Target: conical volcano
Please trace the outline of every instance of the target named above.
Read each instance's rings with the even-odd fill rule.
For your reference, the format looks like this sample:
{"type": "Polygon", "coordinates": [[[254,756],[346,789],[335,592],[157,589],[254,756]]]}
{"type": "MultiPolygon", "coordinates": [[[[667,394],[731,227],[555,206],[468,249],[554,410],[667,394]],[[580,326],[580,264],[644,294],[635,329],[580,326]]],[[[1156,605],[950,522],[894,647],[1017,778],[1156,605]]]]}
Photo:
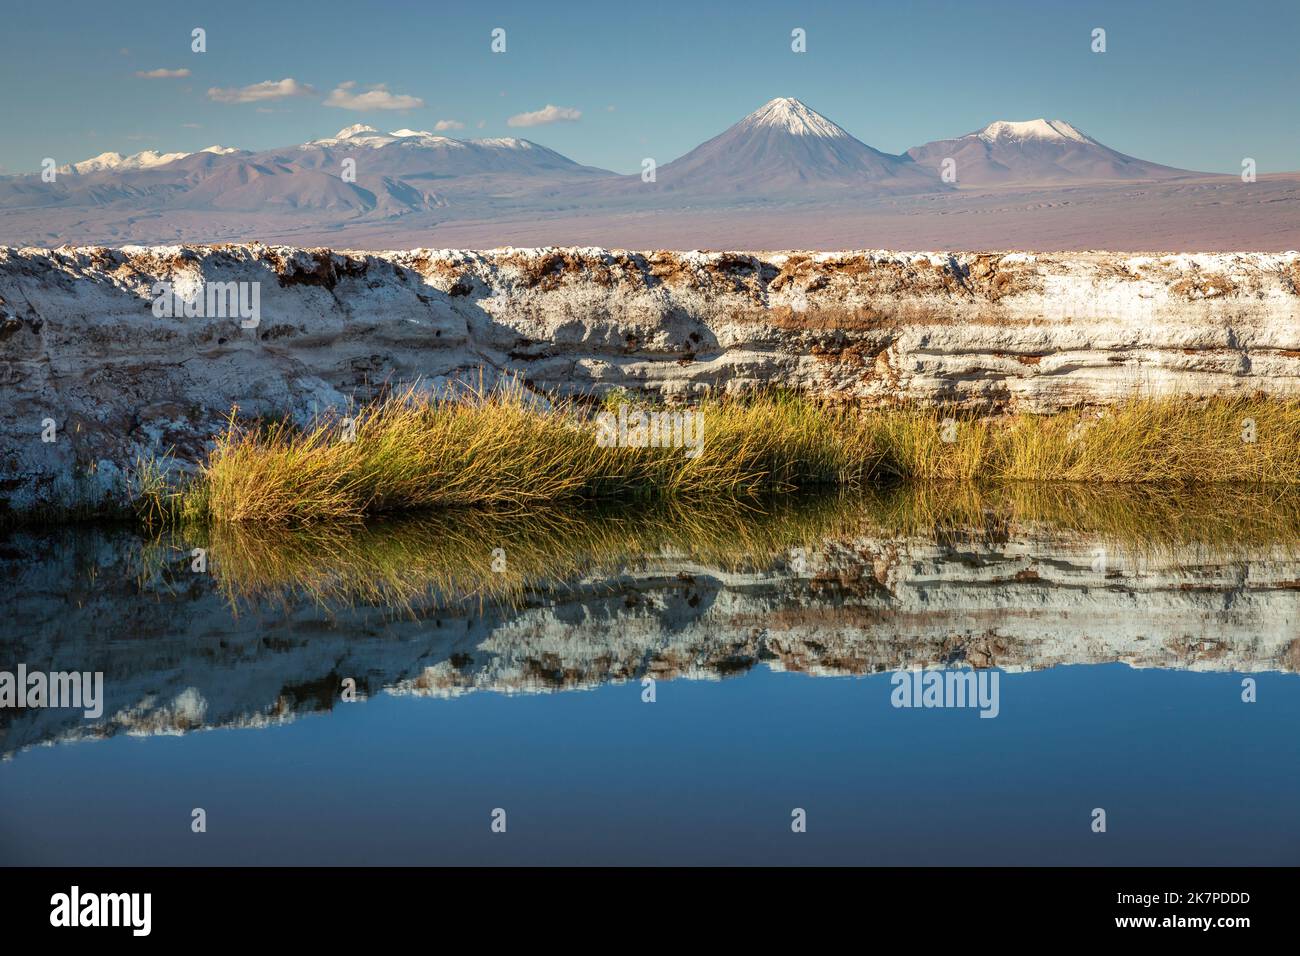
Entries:
{"type": "Polygon", "coordinates": [[[663,191],[719,196],[738,194],[780,196],[822,191],[848,191],[893,193],[935,191],[935,178],[910,160],[876,150],[797,99],[777,97],[715,137],[657,170],[656,185],[663,191]]]}

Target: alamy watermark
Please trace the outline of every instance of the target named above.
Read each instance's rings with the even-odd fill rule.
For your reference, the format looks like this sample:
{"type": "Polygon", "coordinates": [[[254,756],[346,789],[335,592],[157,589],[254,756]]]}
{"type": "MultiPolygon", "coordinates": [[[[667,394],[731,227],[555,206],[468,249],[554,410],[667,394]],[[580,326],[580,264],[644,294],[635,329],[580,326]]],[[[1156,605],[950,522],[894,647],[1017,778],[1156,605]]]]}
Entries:
{"type": "Polygon", "coordinates": [[[68,893],[57,893],[51,897],[50,925],[54,927],[129,927],[135,937],[149,936],[151,931],[151,893],[103,893],[83,892],[78,885],[73,885],[68,893]]]}
{"type": "Polygon", "coordinates": [[[225,318],[239,318],[242,328],[256,328],[260,323],[260,282],[233,281],[227,282],[204,282],[191,295],[183,295],[176,292],[171,281],[157,281],[151,287],[153,316],[160,318],[184,317],[225,318]]]}
{"type": "Polygon", "coordinates": [[[898,670],[892,677],[891,705],[896,708],[978,708],[980,718],[996,718],[1000,711],[1000,672],[996,670],[915,670],[898,670]]]}
{"type": "Polygon", "coordinates": [[[85,719],[96,719],[103,714],[103,672],[29,672],[26,665],[19,663],[16,672],[0,671],[0,708],[61,708],[82,709],[85,719]]]}
{"type": "Polygon", "coordinates": [[[653,447],[666,448],[686,448],[686,457],[694,459],[702,452],[704,440],[704,414],[698,410],[676,411],[649,411],[633,408],[624,403],[618,406],[617,414],[606,410],[596,416],[598,446],[603,448],[614,447],[639,448],[653,447]]]}

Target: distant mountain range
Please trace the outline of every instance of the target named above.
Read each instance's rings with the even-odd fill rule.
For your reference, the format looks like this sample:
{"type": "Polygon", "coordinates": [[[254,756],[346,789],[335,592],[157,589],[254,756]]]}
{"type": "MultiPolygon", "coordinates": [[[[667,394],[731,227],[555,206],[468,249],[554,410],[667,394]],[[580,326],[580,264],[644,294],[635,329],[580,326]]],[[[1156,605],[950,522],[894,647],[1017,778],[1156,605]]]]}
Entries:
{"type": "Polygon", "coordinates": [[[361,125],[346,128],[334,136],[299,145],[259,152],[216,146],[191,154],[145,152],[130,156],[108,153],[62,168],[54,183],[43,183],[38,175],[0,178],[0,208],[126,205],[139,209],[230,210],[318,209],[338,213],[396,215],[448,205],[448,194],[514,195],[614,175],[608,171],[582,166],[536,143],[514,138],[463,140],[408,129],[386,134],[361,125]]]}
{"type": "Polygon", "coordinates": [[[585,166],[529,140],[513,138],[460,139],[405,128],[386,133],[364,125],[349,126],[331,137],[260,152],[218,145],[193,153],[146,151],[128,156],[111,152],[61,167],[55,183],[45,183],[38,174],[0,177],[0,243],[204,241],[338,231],[390,234],[388,226],[426,230],[450,221],[487,223],[504,217],[547,216],[553,212],[622,214],[634,209],[719,209],[757,203],[836,202],[838,208],[875,208],[905,197],[951,197],[977,189],[1034,190],[1066,186],[1172,182],[1206,176],[1121,154],[1061,120],[997,121],[964,136],[931,142],[896,156],[871,147],[797,99],[778,97],[683,156],[658,166],[652,179],[585,166]],[[946,159],[954,176],[943,176],[946,159]]]}
{"type": "Polygon", "coordinates": [[[333,136],[298,145],[258,152],[214,145],[194,154],[147,151],[130,156],[108,153],[63,167],[55,183],[44,184],[37,175],[0,179],[0,207],[91,205],[122,202],[153,208],[263,211],[275,207],[393,215],[447,206],[459,196],[521,196],[592,186],[596,195],[677,193],[726,199],[739,194],[781,196],[830,190],[873,194],[912,193],[952,189],[940,176],[943,159],[955,159],[958,184],[1014,183],[1022,186],[1122,179],[1161,179],[1189,173],[1122,155],[1061,121],[994,122],[977,133],[916,147],[899,156],[876,150],[796,99],[778,97],[683,156],[658,168],[653,182],[582,165],[531,141],[513,138],[463,140],[408,128],[385,134],[367,125],[350,126],[333,136]],[[355,182],[345,172],[345,160],[355,161],[355,182]]]}

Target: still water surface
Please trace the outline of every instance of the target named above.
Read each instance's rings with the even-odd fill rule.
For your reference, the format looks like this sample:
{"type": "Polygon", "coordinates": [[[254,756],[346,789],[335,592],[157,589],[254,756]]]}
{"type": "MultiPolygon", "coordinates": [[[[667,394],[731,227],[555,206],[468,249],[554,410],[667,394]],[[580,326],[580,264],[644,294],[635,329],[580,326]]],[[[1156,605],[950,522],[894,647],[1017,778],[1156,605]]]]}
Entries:
{"type": "Polygon", "coordinates": [[[7,532],[0,543],[0,669],[103,671],[104,715],[92,720],[58,709],[0,710],[0,862],[45,864],[438,863],[1300,864],[1300,568],[1292,503],[1250,494],[1212,502],[1171,496],[943,492],[894,492],[875,500],[790,502],[764,511],[434,519],[304,536],[241,532],[148,540],[124,528],[7,532]],[[895,674],[915,668],[996,677],[997,717],[968,706],[899,707],[895,674]],[[190,832],[194,807],[207,811],[207,833],[190,832]],[[1106,810],[1106,833],[1092,832],[1094,808],[1106,810]],[[793,810],[805,811],[806,833],[791,832],[793,810]],[[193,547],[204,547],[207,569],[193,572],[193,547]],[[506,833],[491,832],[495,809],[505,810],[506,833]],[[341,700],[347,678],[360,690],[355,704],[341,700]]]}

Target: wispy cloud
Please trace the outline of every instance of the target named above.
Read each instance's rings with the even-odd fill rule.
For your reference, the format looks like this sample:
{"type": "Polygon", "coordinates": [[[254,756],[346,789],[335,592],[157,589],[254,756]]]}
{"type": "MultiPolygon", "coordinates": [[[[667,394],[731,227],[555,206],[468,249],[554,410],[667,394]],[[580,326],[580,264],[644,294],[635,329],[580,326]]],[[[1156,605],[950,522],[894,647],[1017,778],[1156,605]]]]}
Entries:
{"type": "Polygon", "coordinates": [[[152,79],[177,78],[183,78],[191,76],[191,71],[187,68],[174,69],[161,68],[157,69],[144,71],[136,71],[135,76],[139,78],[152,79]]]}
{"type": "Polygon", "coordinates": [[[447,119],[449,120],[440,120],[435,124],[434,129],[437,132],[442,132],[450,130],[459,130],[465,128],[465,124],[461,121],[447,119]]]}
{"type": "Polygon", "coordinates": [[[210,88],[207,92],[208,97],[214,101],[226,103],[246,103],[300,96],[316,95],[316,91],[313,87],[299,82],[292,78],[286,78],[279,81],[265,81],[242,87],[220,88],[210,88]]]}
{"type": "Polygon", "coordinates": [[[559,122],[575,122],[581,119],[582,114],[580,110],[574,108],[554,106],[549,104],[542,109],[536,111],[520,113],[510,117],[507,121],[507,125],[513,127],[530,127],[559,122]]]}
{"type": "Polygon", "coordinates": [[[389,92],[384,84],[378,84],[370,87],[363,92],[353,92],[356,86],[356,82],[351,81],[339,84],[330,94],[322,105],[360,111],[369,110],[403,110],[424,107],[424,101],[417,97],[389,92]]]}

